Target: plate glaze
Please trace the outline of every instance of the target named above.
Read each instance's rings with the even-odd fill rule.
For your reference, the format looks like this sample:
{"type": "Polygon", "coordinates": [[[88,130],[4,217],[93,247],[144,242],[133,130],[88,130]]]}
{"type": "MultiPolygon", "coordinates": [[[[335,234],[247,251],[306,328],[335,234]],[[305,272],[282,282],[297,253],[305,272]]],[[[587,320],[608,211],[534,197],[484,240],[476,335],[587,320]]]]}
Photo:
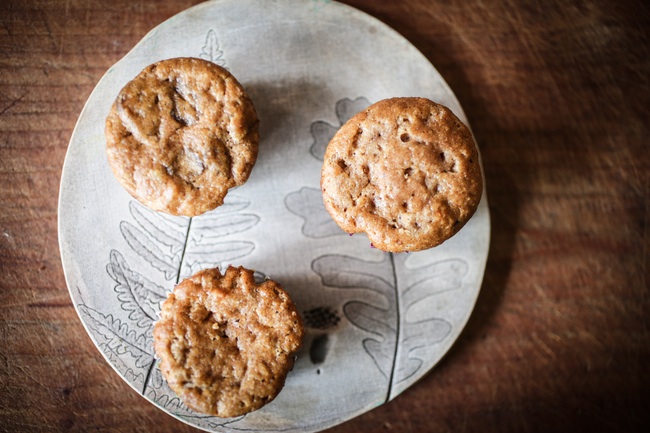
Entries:
{"type": "Polygon", "coordinates": [[[434,67],[408,41],[381,22],[350,7],[330,1],[266,0],[217,0],[195,6],[162,23],[104,75],[89,98],[72,135],[63,170],[59,206],[59,236],[62,261],[71,297],[88,334],[113,368],[137,392],[168,413],[198,428],[218,432],[253,431],[318,431],[338,424],[395,398],[434,367],[454,343],[472,312],[482,281],[489,243],[490,224],[485,192],[476,214],[456,236],[434,249],[416,253],[390,254],[373,249],[364,235],[348,236],[333,223],[323,206],[319,186],[322,157],[329,139],[347,119],[373,102],[393,96],[424,96],[449,107],[463,122],[468,122],[455,96],[434,67]],[[230,191],[223,206],[197,218],[173,217],[148,210],[129,196],[112,176],[105,154],[104,121],[119,90],[146,66],[161,59],[184,56],[200,57],[228,68],[248,91],[260,116],[261,151],[248,183],[230,191]],[[196,413],[182,404],[163,380],[154,357],[151,333],[162,300],[178,281],[205,267],[243,265],[275,279],[291,294],[305,321],[307,331],[304,346],[281,394],[266,407],[242,417],[223,419],[196,413]]]}

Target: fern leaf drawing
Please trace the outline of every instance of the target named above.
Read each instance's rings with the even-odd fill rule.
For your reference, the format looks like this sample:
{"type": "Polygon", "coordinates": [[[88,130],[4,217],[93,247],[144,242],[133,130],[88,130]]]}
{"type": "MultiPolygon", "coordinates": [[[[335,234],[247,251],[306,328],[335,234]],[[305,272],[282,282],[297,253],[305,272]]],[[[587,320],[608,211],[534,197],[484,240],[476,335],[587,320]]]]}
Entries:
{"type": "Polygon", "coordinates": [[[212,30],[209,30],[206,36],[205,42],[200,55],[200,58],[210,61],[217,64],[221,66],[225,66],[225,61],[222,57],[224,52],[220,50],[219,43],[216,33],[212,30]]]}
{"type": "Polygon", "coordinates": [[[193,242],[193,247],[185,256],[180,274],[180,279],[185,278],[202,269],[216,267],[233,261],[249,254],[254,250],[255,246],[252,242],[244,241],[231,241],[227,242],[217,242],[209,244],[198,244],[193,242]]]}
{"type": "Polygon", "coordinates": [[[164,299],[166,294],[164,288],[157,285],[131,269],[121,254],[114,249],[110,255],[110,262],[107,266],[107,272],[117,284],[114,289],[122,306],[125,311],[129,311],[129,317],[139,328],[150,328],[156,319],[159,308],[159,303],[164,299]]]}
{"type": "Polygon", "coordinates": [[[221,242],[207,243],[205,244],[196,242],[192,240],[193,249],[190,253],[186,253],[187,261],[206,259],[218,259],[217,263],[228,261],[245,256],[254,250],[254,243],[247,241],[237,241],[221,242]]]}
{"type": "Polygon", "coordinates": [[[322,238],[335,235],[347,234],[339,228],[327,212],[323,203],[321,191],[315,188],[303,187],[298,191],[288,194],[285,198],[285,205],[287,209],[304,220],[302,228],[302,232],[306,237],[315,238],[322,238]]]}
{"type": "Polygon", "coordinates": [[[384,377],[393,379],[393,383],[399,383],[413,376],[424,363],[426,349],[445,340],[453,328],[448,321],[438,316],[440,312],[435,303],[444,294],[462,288],[462,280],[467,271],[467,263],[459,259],[438,261],[403,273],[400,283],[405,289],[398,292],[394,263],[394,255],[387,254],[381,262],[370,262],[351,257],[333,255],[320,257],[313,262],[312,269],[319,274],[324,285],[340,289],[366,289],[376,296],[348,301],[343,308],[344,314],[353,325],[369,334],[362,342],[364,348],[384,377]]]}
{"type": "Polygon", "coordinates": [[[113,351],[105,344],[100,344],[99,347],[116,369],[122,373],[127,381],[135,385],[136,384],[140,385],[144,384],[145,376],[142,371],[137,371],[132,368],[126,364],[122,358],[118,354],[113,351]]]}
{"type": "Polygon", "coordinates": [[[454,290],[461,287],[463,277],[467,274],[468,266],[465,261],[458,259],[451,259],[435,262],[415,269],[409,270],[405,283],[407,288],[402,292],[403,301],[406,309],[412,308],[414,303],[421,303],[430,297],[435,296],[445,291],[454,290]]]}
{"type": "Polygon", "coordinates": [[[339,288],[344,288],[363,287],[382,295],[385,298],[393,299],[395,295],[394,276],[391,262],[388,255],[385,255],[382,261],[378,262],[371,262],[351,257],[339,255],[326,255],[318,258],[313,262],[312,267],[315,272],[319,274],[324,284],[333,286],[339,288]]]}
{"type": "Polygon", "coordinates": [[[252,214],[245,214],[223,215],[215,213],[207,215],[203,218],[195,218],[192,225],[193,240],[197,245],[208,244],[215,240],[229,235],[246,231],[255,226],[259,221],[259,217],[252,214]]]}
{"type": "Polygon", "coordinates": [[[451,324],[445,320],[436,318],[432,318],[424,320],[409,322],[403,328],[403,334],[401,340],[401,354],[395,376],[396,383],[399,383],[409,378],[419,370],[424,362],[424,358],[418,355],[417,351],[430,346],[443,340],[448,336],[451,330],[451,324]]]}
{"type": "Polygon", "coordinates": [[[134,219],[149,236],[156,239],[164,245],[170,248],[172,255],[179,253],[183,248],[187,227],[187,218],[179,218],[173,219],[162,214],[150,210],[135,201],[129,202],[129,210],[134,219]]]}
{"type": "Polygon", "coordinates": [[[171,411],[173,413],[178,414],[178,412],[184,413],[186,410],[189,411],[182,402],[179,398],[174,396],[173,391],[169,393],[157,392],[150,388],[146,392],[146,396],[152,401],[159,406],[171,411]]]}
{"type": "Polygon", "coordinates": [[[152,341],[143,334],[138,334],[129,328],[128,325],[115,318],[110,314],[106,315],[82,304],[77,307],[88,325],[102,341],[98,344],[119,356],[129,353],[134,358],[136,367],[143,368],[151,364],[154,361],[152,341]]]}
{"type": "Polygon", "coordinates": [[[171,255],[165,254],[156,242],[145,232],[139,229],[129,222],[124,221],[119,225],[124,238],[132,249],[150,264],[150,265],[164,273],[165,279],[170,280],[176,276],[180,265],[181,255],[171,255]]]}
{"type": "Polygon", "coordinates": [[[245,209],[250,205],[250,202],[244,198],[235,194],[228,194],[225,199],[223,204],[214,211],[210,212],[212,213],[205,214],[197,218],[206,218],[214,214],[219,214],[221,215],[235,213],[245,209]]]}
{"type": "Polygon", "coordinates": [[[188,230],[184,257],[178,274],[180,278],[184,278],[202,269],[219,266],[250,254],[255,248],[255,244],[250,241],[232,239],[226,240],[230,236],[250,230],[258,224],[260,220],[259,216],[253,214],[240,212],[248,207],[250,202],[236,195],[228,195],[223,205],[211,212],[192,219],[188,230]]]}
{"type": "Polygon", "coordinates": [[[390,315],[390,309],[378,308],[361,301],[353,301],[346,303],[343,310],[346,316],[354,325],[374,335],[375,336],[364,339],[362,343],[365,350],[372,358],[375,364],[379,370],[387,380],[390,376],[390,371],[392,367],[397,333],[396,324],[387,319],[390,315]]]}
{"type": "Polygon", "coordinates": [[[325,150],[328,144],[340,127],[344,124],[358,112],[368,107],[371,103],[364,97],[359,97],[353,100],[348,98],[344,98],[337,101],[335,105],[335,112],[338,120],[338,124],[332,125],[327,122],[320,120],[311,123],[310,130],[313,140],[310,150],[311,155],[322,162],[324,156],[325,150]]]}
{"type": "Polygon", "coordinates": [[[310,153],[317,159],[322,161],[328,144],[337,132],[341,125],[332,125],[327,122],[318,120],[312,123],[310,127],[310,132],[313,138],[313,142],[310,148],[310,153]]]}
{"type": "Polygon", "coordinates": [[[349,301],[344,305],[343,310],[346,318],[354,325],[372,335],[366,338],[362,342],[365,351],[370,356],[380,372],[386,379],[390,378],[393,365],[398,332],[398,317],[396,307],[396,294],[392,260],[390,255],[386,254],[381,262],[371,262],[351,257],[336,255],[323,256],[316,259],[312,264],[312,268],[320,277],[324,285],[340,289],[359,289],[373,295],[349,301]]]}
{"type": "Polygon", "coordinates": [[[408,287],[402,292],[401,301],[403,306],[402,333],[400,340],[400,354],[395,375],[395,382],[399,383],[413,376],[423,365],[426,356],[420,352],[442,341],[450,334],[452,327],[448,321],[438,316],[442,314],[436,303],[445,293],[460,289],[463,277],[467,272],[467,263],[459,258],[439,261],[408,271],[405,282],[408,287]]]}
{"type": "Polygon", "coordinates": [[[177,282],[197,271],[209,267],[214,267],[248,255],[255,249],[254,242],[239,240],[226,240],[227,237],[250,230],[259,223],[259,216],[240,212],[250,205],[249,201],[235,195],[228,195],[223,205],[213,211],[194,218],[174,217],[154,212],[135,202],[131,202],[129,206],[134,222],[124,221],[120,222],[120,230],[128,245],[152,267],[162,272],[166,280],[177,282]]]}

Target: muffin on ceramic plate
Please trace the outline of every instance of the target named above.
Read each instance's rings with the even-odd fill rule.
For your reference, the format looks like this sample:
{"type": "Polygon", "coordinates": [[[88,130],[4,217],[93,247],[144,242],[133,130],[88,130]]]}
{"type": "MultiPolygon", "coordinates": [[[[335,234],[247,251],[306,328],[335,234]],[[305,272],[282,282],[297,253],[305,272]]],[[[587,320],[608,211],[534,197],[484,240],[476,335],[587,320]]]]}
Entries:
{"type": "Polygon", "coordinates": [[[173,58],[154,63],[143,70],[120,91],[106,120],[105,132],[108,160],[115,177],[130,194],[147,207],[174,215],[197,216],[221,205],[229,189],[246,182],[256,161],[259,143],[258,118],[252,102],[241,85],[231,73],[216,64],[198,58],[173,58]]]}
{"type": "Polygon", "coordinates": [[[420,251],[437,246],[458,232],[475,212],[481,198],[483,185],[478,151],[471,132],[448,108],[424,98],[405,97],[382,100],[355,115],[341,127],[327,146],[321,174],[321,188],[326,209],[341,229],[349,233],[365,232],[374,247],[390,252],[420,251]]]}
{"type": "Polygon", "coordinates": [[[156,322],[153,333],[155,352],[160,359],[160,369],[172,390],[192,409],[224,418],[238,416],[260,408],[274,399],[283,388],[287,374],[293,367],[295,353],[301,345],[304,332],[302,321],[292,300],[279,284],[270,279],[257,283],[251,270],[230,266],[223,275],[218,268],[203,270],[178,284],[163,304],[160,320],[156,322]]]}

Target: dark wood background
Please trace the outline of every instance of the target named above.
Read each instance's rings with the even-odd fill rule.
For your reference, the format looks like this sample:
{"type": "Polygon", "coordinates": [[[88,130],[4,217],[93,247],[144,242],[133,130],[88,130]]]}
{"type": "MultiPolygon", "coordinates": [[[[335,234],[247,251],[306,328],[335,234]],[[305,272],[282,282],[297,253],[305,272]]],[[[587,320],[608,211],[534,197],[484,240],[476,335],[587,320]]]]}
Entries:
{"type": "MultiPolygon", "coordinates": [[[[650,8],[645,1],[550,0],[545,2],[505,0],[444,2],[421,0],[395,1],[345,0],[390,25],[422,51],[454,89],[469,118],[484,157],[492,221],[492,240],[486,274],[476,309],[459,341],[436,369],[394,401],[331,430],[335,432],[650,432],[650,306],[648,254],[650,213],[649,48],[650,8]]],[[[199,0],[1,0],[0,15],[0,431],[53,432],[57,431],[148,432],[196,431],[155,408],[129,388],[106,363],[85,332],[71,304],[62,272],[57,241],[57,204],[60,173],[72,129],[87,97],[104,72],[131,49],[151,28],[199,0]]]]}

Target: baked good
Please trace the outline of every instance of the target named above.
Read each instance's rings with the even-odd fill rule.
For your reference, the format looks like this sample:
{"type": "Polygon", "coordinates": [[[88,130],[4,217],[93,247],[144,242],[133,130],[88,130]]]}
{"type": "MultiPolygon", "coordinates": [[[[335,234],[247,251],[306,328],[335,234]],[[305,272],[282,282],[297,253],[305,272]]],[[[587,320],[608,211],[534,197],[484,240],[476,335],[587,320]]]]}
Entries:
{"type": "Polygon", "coordinates": [[[269,279],[257,285],[252,271],[242,268],[229,267],[223,275],[218,268],[201,271],[177,285],[162,306],[161,317],[154,327],[154,349],[160,360],[160,368],[169,385],[188,407],[201,412],[222,417],[238,416],[260,408],[275,398],[284,385],[286,376],[293,366],[295,353],[300,347],[304,331],[301,318],[289,296],[277,283],[269,279]]]}
{"type": "Polygon", "coordinates": [[[105,130],[108,161],[117,179],[128,192],[147,207],[174,215],[195,216],[220,206],[229,189],[242,184],[247,180],[257,157],[259,140],[258,119],[254,106],[241,85],[227,70],[213,63],[197,58],[173,58],[154,63],[143,70],[119,92],[107,118],[105,130]]]}
{"type": "Polygon", "coordinates": [[[459,231],[475,212],[482,194],[482,177],[477,149],[470,131],[448,108],[424,98],[407,97],[382,100],[355,115],[341,127],[327,146],[321,176],[321,186],[325,207],[335,222],[347,233],[365,232],[375,248],[391,252],[419,251],[439,245],[459,231]]]}

